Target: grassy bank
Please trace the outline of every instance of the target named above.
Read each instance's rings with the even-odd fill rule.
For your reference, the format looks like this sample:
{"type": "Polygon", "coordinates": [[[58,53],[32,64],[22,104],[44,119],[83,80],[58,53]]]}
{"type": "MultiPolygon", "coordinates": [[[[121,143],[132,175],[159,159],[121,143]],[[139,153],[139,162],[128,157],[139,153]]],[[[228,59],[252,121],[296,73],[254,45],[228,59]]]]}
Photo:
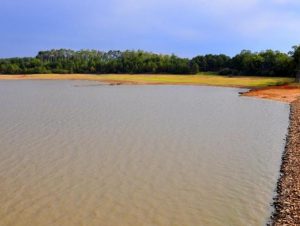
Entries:
{"type": "Polygon", "coordinates": [[[100,75],[92,74],[34,74],[32,75],[0,75],[0,80],[84,80],[104,82],[105,83],[114,85],[115,84],[119,85],[124,84],[147,85],[187,85],[218,86],[229,87],[250,88],[249,92],[243,94],[244,96],[248,96],[274,100],[290,103],[300,97],[300,86],[294,83],[294,79],[290,78],[272,77],[262,77],[246,76],[232,77],[209,74],[185,75],[166,75],[132,74],[104,74],[100,75]]]}
{"type": "Polygon", "coordinates": [[[127,84],[153,84],[176,85],[204,85],[215,86],[238,87],[250,88],[257,87],[262,87],[286,84],[288,83],[292,83],[293,79],[289,78],[271,77],[257,77],[247,76],[231,77],[215,75],[151,75],[133,74],[135,75],[127,74],[108,74],[104,75],[82,74],[35,74],[33,75],[0,75],[0,80],[6,80],[33,79],[40,80],[85,80],[98,81],[110,83],[127,84]]]}

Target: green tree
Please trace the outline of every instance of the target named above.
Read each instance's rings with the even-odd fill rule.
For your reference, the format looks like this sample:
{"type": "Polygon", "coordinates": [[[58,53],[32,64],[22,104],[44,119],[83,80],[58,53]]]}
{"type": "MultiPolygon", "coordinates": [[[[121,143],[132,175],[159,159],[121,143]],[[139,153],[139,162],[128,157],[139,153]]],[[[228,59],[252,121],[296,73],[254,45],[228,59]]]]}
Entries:
{"type": "Polygon", "coordinates": [[[199,68],[198,64],[194,62],[193,64],[192,62],[191,69],[191,74],[197,74],[199,72],[199,68]]]}
{"type": "Polygon", "coordinates": [[[300,45],[296,46],[293,46],[293,52],[292,50],[291,54],[293,58],[293,61],[295,70],[296,78],[297,81],[300,82],[300,45]]]}

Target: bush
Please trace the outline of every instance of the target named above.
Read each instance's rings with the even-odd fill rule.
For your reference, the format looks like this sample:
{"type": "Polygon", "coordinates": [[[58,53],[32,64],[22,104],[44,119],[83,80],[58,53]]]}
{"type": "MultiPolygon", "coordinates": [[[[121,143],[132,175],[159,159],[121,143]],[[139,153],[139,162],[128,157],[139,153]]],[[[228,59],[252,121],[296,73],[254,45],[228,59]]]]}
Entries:
{"type": "Polygon", "coordinates": [[[225,69],[221,69],[218,73],[220,75],[233,75],[233,70],[229,68],[223,68],[225,69]]]}

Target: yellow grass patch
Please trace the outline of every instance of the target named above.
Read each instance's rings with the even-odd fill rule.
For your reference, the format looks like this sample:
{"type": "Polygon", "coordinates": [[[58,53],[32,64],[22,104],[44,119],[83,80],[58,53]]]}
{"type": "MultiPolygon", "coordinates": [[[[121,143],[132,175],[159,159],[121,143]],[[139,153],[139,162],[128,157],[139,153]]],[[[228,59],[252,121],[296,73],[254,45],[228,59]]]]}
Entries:
{"type": "Polygon", "coordinates": [[[293,79],[289,78],[267,77],[257,77],[247,76],[231,77],[215,75],[146,75],[140,74],[136,75],[126,74],[107,74],[103,75],[85,74],[36,74],[32,75],[0,75],[0,80],[67,80],[85,80],[98,81],[110,83],[131,84],[153,84],[176,85],[203,85],[216,86],[239,87],[263,87],[273,85],[278,85],[285,84],[293,82],[293,79]]]}

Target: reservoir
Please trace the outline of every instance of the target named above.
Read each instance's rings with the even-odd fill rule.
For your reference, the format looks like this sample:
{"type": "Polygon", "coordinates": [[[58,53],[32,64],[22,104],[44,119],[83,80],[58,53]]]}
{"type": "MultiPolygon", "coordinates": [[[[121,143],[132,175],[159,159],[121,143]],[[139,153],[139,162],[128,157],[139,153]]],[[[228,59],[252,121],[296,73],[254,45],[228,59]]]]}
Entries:
{"type": "Polygon", "coordinates": [[[242,89],[193,86],[137,86],[131,85],[111,86],[88,81],[0,81],[0,226],[26,226],[30,225],[53,226],[212,226],[266,225],[272,210],[271,205],[278,177],[288,124],[289,105],[278,102],[238,96],[242,89]]]}

